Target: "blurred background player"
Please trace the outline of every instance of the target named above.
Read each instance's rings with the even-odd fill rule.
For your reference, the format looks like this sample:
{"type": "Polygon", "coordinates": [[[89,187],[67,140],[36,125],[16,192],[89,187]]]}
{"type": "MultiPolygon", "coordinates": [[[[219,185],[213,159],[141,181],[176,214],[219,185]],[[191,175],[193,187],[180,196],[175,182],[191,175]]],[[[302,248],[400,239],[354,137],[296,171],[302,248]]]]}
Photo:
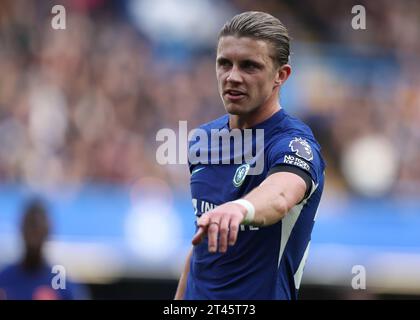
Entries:
{"type": "Polygon", "coordinates": [[[38,199],[33,199],[27,204],[22,217],[21,229],[23,244],[23,254],[20,260],[16,263],[6,267],[0,274],[0,299],[21,300],[54,300],[87,299],[87,292],[84,287],[69,280],[67,275],[61,280],[65,281],[65,287],[54,289],[52,284],[54,278],[57,274],[52,272],[52,266],[47,263],[44,251],[44,247],[49,235],[51,226],[47,211],[43,202],[38,199]]]}

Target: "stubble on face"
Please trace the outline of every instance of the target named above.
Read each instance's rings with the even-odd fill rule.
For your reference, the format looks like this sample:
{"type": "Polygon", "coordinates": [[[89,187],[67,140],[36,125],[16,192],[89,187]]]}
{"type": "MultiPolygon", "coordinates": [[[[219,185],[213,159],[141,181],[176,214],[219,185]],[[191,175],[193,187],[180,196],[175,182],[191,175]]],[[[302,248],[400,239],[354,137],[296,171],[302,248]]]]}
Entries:
{"type": "Polygon", "coordinates": [[[276,68],[270,55],[272,48],[268,42],[247,37],[224,36],[220,39],[217,52],[216,69],[219,92],[227,112],[233,115],[243,116],[258,113],[260,108],[264,108],[265,104],[272,98],[276,68]]]}

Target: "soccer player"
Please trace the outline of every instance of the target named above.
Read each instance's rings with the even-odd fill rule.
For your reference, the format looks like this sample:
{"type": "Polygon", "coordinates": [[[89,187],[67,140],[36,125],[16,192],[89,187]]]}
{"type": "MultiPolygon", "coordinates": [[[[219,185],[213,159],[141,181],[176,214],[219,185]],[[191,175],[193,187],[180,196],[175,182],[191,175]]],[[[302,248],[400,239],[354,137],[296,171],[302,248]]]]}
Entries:
{"type": "MultiPolygon", "coordinates": [[[[175,299],[297,299],[302,274],[307,257],[317,208],[322,194],[324,181],[324,162],[320,153],[320,147],[308,126],[288,113],[280,106],[279,97],[280,89],[291,73],[288,29],[276,18],[264,12],[245,12],[234,17],[224,25],[219,34],[216,63],[218,87],[227,115],[199,127],[211,136],[214,130],[240,130],[251,129],[253,133],[252,143],[256,143],[255,133],[257,129],[264,129],[263,169],[261,174],[248,174],[253,163],[234,164],[232,153],[230,163],[190,163],[192,199],[197,217],[197,231],[192,240],[193,246],[179,281],[175,299]]],[[[195,141],[190,141],[189,160],[194,150],[195,141]]],[[[227,147],[222,145],[219,150],[227,147]]]]}
{"type": "Polygon", "coordinates": [[[46,241],[49,234],[50,224],[46,207],[40,200],[34,199],[29,202],[26,207],[23,215],[22,226],[22,235],[24,246],[24,250],[22,258],[16,263],[10,265],[0,272],[0,300],[55,300],[88,299],[88,293],[85,287],[68,279],[64,279],[61,287],[57,288],[53,288],[53,279],[56,274],[52,272],[52,267],[46,261],[43,250],[46,241]]]}

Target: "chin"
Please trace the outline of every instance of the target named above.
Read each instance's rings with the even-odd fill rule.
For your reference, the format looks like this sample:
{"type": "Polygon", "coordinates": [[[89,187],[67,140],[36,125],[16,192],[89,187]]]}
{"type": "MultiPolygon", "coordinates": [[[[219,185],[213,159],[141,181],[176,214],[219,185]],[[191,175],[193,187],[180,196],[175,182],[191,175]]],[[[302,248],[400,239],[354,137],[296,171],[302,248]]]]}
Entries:
{"type": "Polygon", "coordinates": [[[246,115],[250,115],[256,112],[258,108],[252,108],[248,106],[244,106],[236,104],[229,104],[225,106],[226,113],[227,112],[232,115],[242,116],[246,115]]]}
{"type": "Polygon", "coordinates": [[[229,103],[225,105],[225,109],[229,114],[236,115],[241,115],[245,114],[249,112],[245,107],[237,104],[235,104],[229,103]]]}

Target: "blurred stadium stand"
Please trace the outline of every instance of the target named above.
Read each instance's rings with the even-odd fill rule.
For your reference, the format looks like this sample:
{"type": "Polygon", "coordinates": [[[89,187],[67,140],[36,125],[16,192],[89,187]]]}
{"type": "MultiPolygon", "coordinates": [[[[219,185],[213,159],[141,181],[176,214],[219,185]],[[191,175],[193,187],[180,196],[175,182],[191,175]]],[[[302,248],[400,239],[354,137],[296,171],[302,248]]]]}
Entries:
{"type": "Polygon", "coordinates": [[[252,1],[136,0],[128,1],[85,0],[39,2],[3,0],[0,4],[0,268],[18,257],[20,248],[18,228],[21,210],[26,200],[34,194],[42,195],[51,206],[54,229],[47,249],[51,262],[63,265],[74,278],[90,285],[93,298],[171,298],[193,233],[193,212],[189,195],[189,175],[186,165],[158,165],[155,156],[157,147],[156,134],[160,128],[178,128],[178,122],[187,120],[189,129],[225,113],[217,92],[214,68],[214,53],[217,31],[226,19],[238,12],[248,10],[267,11],[280,18],[288,27],[293,38],[291,63],[295,71],[282,92],[282,107],[309,123],[320,142],[328,164],[326,189],[318,212],[308,261],[303,279],[302,298],[358,299],[420,297],[420,55],[420,1],[351,1],[252,1]],[[67,11],[67,30],[51,29],[51,6],[62,3],[67,11]],[[351,29],[351,7],[362,3],[367,9],[367,30],[351,29]],[[351,290],[353,265],[365,265],[367,276],[367,291],[351,290]]]}

